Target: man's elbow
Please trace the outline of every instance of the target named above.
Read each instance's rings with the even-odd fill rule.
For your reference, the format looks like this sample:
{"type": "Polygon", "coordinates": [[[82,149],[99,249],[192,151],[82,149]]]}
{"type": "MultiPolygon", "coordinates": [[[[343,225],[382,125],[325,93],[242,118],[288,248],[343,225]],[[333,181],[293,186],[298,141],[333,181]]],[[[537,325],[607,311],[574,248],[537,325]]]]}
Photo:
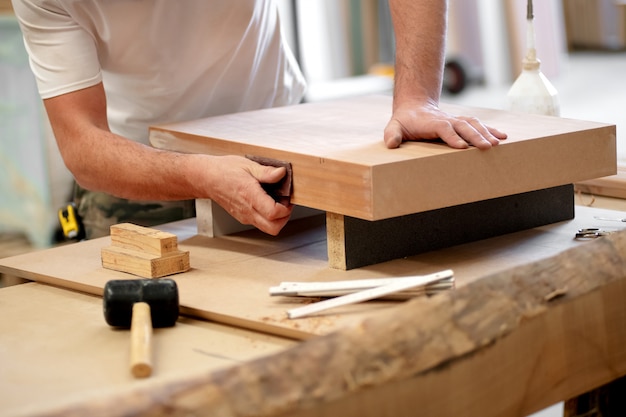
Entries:
{"type": "Polygon", "coordinates": [[[100,175],[98,175],[95,161],[87,161],[81,158],[64,157],[63,159],[66,167],[72,175],[76,183],[82,188],[93,191],[102,191],[100,183],[101,181],[100,175]]]}

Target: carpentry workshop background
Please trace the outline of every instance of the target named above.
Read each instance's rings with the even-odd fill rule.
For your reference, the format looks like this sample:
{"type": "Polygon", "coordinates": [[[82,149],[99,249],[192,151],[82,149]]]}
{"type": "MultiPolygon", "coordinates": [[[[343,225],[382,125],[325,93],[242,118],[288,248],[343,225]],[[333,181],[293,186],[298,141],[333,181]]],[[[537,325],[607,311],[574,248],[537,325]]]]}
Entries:
{"type": "MultiPolygon", "coordinates": [[[[622,127],[626,121],[624,106],[626,99],[626,2],[615,0],[535,0],[533,14],[533,27],[541,70],[558,94],[560,117],[616,126],[616,174],[574,183],[574,204],[578,207],[615,211],[617,218],[626,217],[626,135],[622,127]]],[[[73,179],[61,160],[30,70],[20,31],[9,0],[0,0],[0,265],[3,258],[77,244],[67,240],[59,223],[58,211],[71,200],[73,179]]],[[[304,100],[309,105],[373,95],[391,96],[393,84],[393,33],[386,0],[278,0],[283,27],[309,87],[304,100]]],[[[507,110],[507,95],[523,69],[522,61],[528,49],[527,0],[450,0],[446,63],[442,101],[452,105],[507,110]]],[[[270,354],[292,345],[281,338],[273,339],[260,339],[257,355],[270,354]]],[[[3,289],[31,281],[20,275],[0,271],[0,308],[3,289]]],[[[564,414],[564,398],[556,404],[533,415],[544,417],[555,417],[564,414]]],[[[189,253],[178,251],[174,242],[177,263],[185,254],[183,272],[189,270],[189,253]]],[[[147,267],[133,259],[133,271],[154,269],[154,263],[147,267]]],[[[146,262],[158,261],[172,255],[165,249],[146,262]]],[[[90,251],[105,259],[110,247],[90,251]]],[[[168,240],[174,238],[149,235],[146,239],[168,240]]],[[[227,337],[247,339],[235,332],[227,337]]],[[[149,233],[125,229],[121,233],[149,233]]],[[[589,162],[582,157],[578,164],[584,166],[589,162]]],[[[169,268],[179,267],[169,259],[169,268]]],[[[123,272],[117,264],[108,267],[123,272]]],[[[118,331],[120,342],[125,336],[118,331]]],[[[185,364],[190,372],[194,365],[185,364]]],[[[0,416],[4,415],[0,400],[0,416]]]]}

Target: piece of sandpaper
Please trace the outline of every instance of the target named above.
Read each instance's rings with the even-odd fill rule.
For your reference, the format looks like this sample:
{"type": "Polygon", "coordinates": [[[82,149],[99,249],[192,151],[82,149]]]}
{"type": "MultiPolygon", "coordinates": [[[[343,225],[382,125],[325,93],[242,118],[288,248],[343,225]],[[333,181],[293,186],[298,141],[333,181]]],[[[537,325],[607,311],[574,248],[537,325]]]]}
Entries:
{"type": "Polygon", "coordinates": [[[246,155],[246,158],[265,166],[282,167],[286,168],[286,174],[281,180],[275,183],[263,183],[261,184],[264,190],[276,201],[284,204],[289,203],[292,190],[292,167],[290,162],[265,157],[250,155],[246,155]]]}

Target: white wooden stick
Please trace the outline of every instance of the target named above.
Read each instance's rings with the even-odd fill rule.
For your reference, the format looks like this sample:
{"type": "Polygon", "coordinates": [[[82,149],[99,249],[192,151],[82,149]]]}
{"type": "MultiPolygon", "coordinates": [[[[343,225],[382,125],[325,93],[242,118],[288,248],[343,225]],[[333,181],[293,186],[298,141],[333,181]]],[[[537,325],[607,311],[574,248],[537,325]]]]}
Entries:
{"type": "MultiPolygon", "coordinates": [[[[426,295],[430,295],[449,290],[454,288],[455,284],[454,279],[446,279],[422,286],[414,287],[391,294],[386,295],[378,298],[385,299],[392,299],[399,300],[412,298],[426,295]]],[[[341,296],[372,288],[376,288],[372,286],[356,290],[350,289],[341,290],[311,291],[298,292],[295,296],[306,297],[328,298],[341,296]]]]}
{"type": "MultiPolygon", "coordinates": [[[[271,296],[336,296],[398,282],[407,282],[411,280],[422,278],[424,276],[411,276],[407,277],[379,278],[372,279],[352,280],[325,282],[283,282],[274,287],[270,287],[269,292],[271,296]]],[[[449,270],[436,273],[442,278],[431,281],[424,287],[449,284],[453,285],[454,281],[453,271],[449,270]]],[[[426,275],[429,277],[433,275],[426,275]]]]}
{"type": "Polygon", "coordinates": [[[300,318],[329,309],[341,306],[379,298],[386,295],[405,290],[414,287],[423,286],[434,281],[437,281],[450,274],[453,271],[447,270],[438,273],[410,278],[405,279],[404,281],[396,282],[352,293],[338,297],[329,299],[293,309],[287,311],[287,314],[290,319],[300,318]]]}

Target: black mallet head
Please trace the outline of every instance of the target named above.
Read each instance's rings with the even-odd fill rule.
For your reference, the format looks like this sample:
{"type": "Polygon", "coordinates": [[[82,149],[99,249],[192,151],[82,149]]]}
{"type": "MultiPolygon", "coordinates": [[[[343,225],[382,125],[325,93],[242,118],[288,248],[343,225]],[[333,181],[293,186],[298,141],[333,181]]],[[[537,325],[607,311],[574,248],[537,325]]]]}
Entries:
{"type": "Polygon", "coordinates": [[[153,328],[174,326],[179,314],[179,300],[177,284],[173,279],[154,279],[112,280],[105,284],[103,296],[103,305],[105,320],[111,326],[116,327],[129,328],[131,324],[133,304],[140,302],[144,302],[150,305],[150,314],[153,328]]]}

